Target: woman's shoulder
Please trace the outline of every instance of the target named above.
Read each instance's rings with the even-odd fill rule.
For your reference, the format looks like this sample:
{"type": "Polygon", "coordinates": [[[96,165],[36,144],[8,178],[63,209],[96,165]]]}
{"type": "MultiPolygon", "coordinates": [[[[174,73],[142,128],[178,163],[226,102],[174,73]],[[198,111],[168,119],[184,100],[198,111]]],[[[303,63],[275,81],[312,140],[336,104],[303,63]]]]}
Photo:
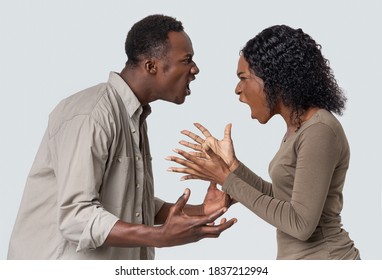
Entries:
{"type": "Polygon", "coordinates": [[[330,112],[324,109],[319,109],[300,129],[300,139],[306,137],[310,138],[309,135],[313,134],[313,138],[314,137],[321,141],[325,138],[331,138],[333,141],[346,142],[346,135],[341,124],[337,118],[330,112]]]}
{"type": "Polygon", "coordinates": [[[326,127],[330,128],[336,132],[343,132],[343,129],[341,124],[337,118],[330,112],[324,109],[319,109],[306,123],[306,124],[302,126],[302,130],[307,129],[312,126],[319,126],[326,127]]]}

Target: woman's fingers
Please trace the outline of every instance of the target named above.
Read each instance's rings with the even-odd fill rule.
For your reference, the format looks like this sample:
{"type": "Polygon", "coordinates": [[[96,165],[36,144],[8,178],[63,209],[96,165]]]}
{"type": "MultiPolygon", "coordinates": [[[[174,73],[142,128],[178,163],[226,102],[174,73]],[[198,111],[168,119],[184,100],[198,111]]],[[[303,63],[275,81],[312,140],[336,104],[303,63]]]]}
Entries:
{"type": "Polygon", "coordinates": [[[184,157],[182,158],[180,158],[176,156],[169,156],[165,158],[166,160],[175,162],[186,167],[194,168],[198,165],[199,161],[204,160],[205,159],[201,159],[188,153],[178,149],[176,149],[173,151],[177,153],[182,156],[184,157]]]}
{"type": "Polygon", "coordinates": [[[206,137],[210,137],[212,136],[208,129],[204,127],[204,126],[199,123],[194,123],[194,126],[198,128],[203,134],[206,137]]]}
{"type": "MultiPolygon", "coordinates": [[[[190,131],[186,130],[182,130],[181,133],[189,137],[199,144],[193,143],[191,143],[183,140],[179,142],[182,145],[189,148],[193,149],[197,151],[203,151],[207,153],[212,149],[215,153],[216,151],[216,143],[218,140],[214,137],[211,134],[208,129],[207,129],[202,125],[198,123],[194,123],[194,126],[198,128],[202,133],[205,137],[205,139],[190,131]]],[[[226,126],[225,131],[225,137],[230,137],[230,134],[231,124],[230,124],[226,126]]]]}
{"type": "MultiPolygon", "coordinates": [[[[183,166],[184,167],[168,167],[167,171],[186,174],[185,176],[181,177],[181,181],[192,179],[198,179],[202,180],[211,181],[211,179],[209,175],[204,172],[202,172],[199,166],[191,161],[186,160],[175,156],[169,156],[165,158],[166,160],[175,162],[183,166]]],[[[183,153],[183,156],[187,156],[187,152],[180,151],[180,153],[183,153]]],[[[194,156],[192,158],[196,159],[198,158],[194,156]]],[[[201,159],[204,160],[206,159],[201,159]]]]}
{"type": "Polygon", "coordinates": [[[196,175],[186,175],[180,178],[182,179],[179,180],[183,181],[197,179],[199,180],[210,181],[210,178],[203,177],[196,175]]]}
{"type": "Polygon", "coordinates": [[[232,124],[230,123],[226,125],[224,132],[224,138],[229,139],[231,139],[231,136],[232,124]]]}
{"type": "MultiPolygon", "coordinates": [[[[190,166],[191,164],[195,164],[199,165],[200,164],[202,159],[198,158],[198,157],[191,154],[187,152],[180,149],[174,149],[174,153],[175,152],[184,157],[187,161],[185,162],[181,160],[182,163],[181,164],[184,165],[183,163],[188,163],[189,164],[185,166],[190,166]]],[[[175,161],[179,163],[181,162],[175,161]]],[[[177,159],[176,157],[175,159],[177,159]]]]}
{"type": "Polygon", "coordinates": [[[191,143],[187,141],[182,140],[178,142],[180,143],[179,144],[197,151],[202,151],[203,149],[202,145],[204,144],[199,144],[191,143]]]}
{"type": "Polygon", "coordinates": [[[206,154],[202,152],[190,152],[188,153],[196,157],[201,158],[205,158],[203,159],[207,158],[206,154]]]}
{"type": "Polygon", "coordinates": [[[190,131],[186,130],[182,130],[181,133],[189,137],[198,143],[201,144],[204,142],[204,139],[190,131]]]}
{"type": "Polygon", "coordinates": [[[165,158],[166,160],[175,162],[183,166],[184,167],[170,167],[166,170],[168,171],[180,173],[191,174],[192,176],[195,172],[195,168],[197,168],[197,164],[196,166],[193,162],[174,156],[169,156],[165,158]]]}

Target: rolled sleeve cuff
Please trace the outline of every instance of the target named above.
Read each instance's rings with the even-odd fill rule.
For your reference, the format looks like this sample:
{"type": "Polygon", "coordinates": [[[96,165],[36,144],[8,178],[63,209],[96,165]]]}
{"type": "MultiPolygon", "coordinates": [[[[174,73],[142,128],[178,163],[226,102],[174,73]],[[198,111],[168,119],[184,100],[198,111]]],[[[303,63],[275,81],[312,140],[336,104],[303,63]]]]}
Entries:
{"type": "Polygon", "coordinates": [[[103,209],[99,208],[93,216],[89,221],[84,230],[80,238],[76,251],[79,252],[83,252],[96,249],[98,247],[102,246],[115,224],[119,219],[119,218],[108,212],[103,209]]]}

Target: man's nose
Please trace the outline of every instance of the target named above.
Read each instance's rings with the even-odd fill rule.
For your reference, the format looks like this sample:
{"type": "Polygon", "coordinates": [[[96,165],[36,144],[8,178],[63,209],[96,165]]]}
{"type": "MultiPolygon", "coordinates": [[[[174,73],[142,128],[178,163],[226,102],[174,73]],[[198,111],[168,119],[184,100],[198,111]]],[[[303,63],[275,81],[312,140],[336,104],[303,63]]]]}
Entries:
{"type": "Polygon", "coordinates": [[[196,64],[195,63],[193,67],[192,65],[191,72],[193,75],[197,75],[200,71],[196,64]]]}

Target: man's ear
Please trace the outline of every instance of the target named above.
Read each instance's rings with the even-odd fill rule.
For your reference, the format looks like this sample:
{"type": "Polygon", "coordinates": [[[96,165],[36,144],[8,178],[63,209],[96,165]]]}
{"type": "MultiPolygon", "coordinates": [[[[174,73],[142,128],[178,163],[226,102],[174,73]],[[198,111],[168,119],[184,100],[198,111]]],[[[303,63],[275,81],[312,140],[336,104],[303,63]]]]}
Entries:
{"type": "Polygon", "coordinates": [[[156,60],[145,60],[144,64],[145,68],[146,71],[151,74],[156,74],[157,68],[155,61],[156,60]]]}

